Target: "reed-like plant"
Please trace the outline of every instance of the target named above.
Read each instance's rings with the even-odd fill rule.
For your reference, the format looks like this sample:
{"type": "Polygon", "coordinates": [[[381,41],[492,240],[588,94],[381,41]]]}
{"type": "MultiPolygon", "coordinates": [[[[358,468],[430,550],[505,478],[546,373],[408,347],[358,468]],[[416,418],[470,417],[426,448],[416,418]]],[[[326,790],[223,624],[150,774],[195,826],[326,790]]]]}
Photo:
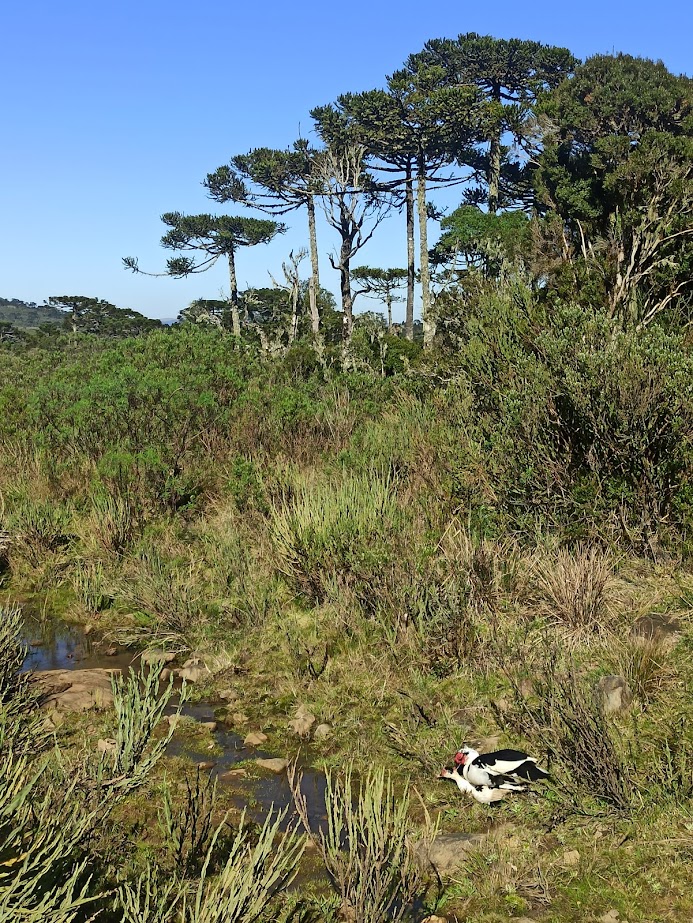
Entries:
{"type": "MultiPolygon", "coordinates": [[[[173,676],[169,678],[168,685],[161,687],[161,674],[164,664],[160,662],[153,664],[139,675],[131,671],[125,676],[114,673],[112,680],[116,720],[115,747],[110,756],[113,761],[113,779],[110,784],[131,788],[142,783],[164,753],[175,729],[175,721],[170,722],[167,733],[150,746],[153,733],[170,701],[173,694],[173,676]]],[[[181,691],[176,714],[179,714],[186,697],[186,689],[184,685],[181,691]]]]}
{"type": "MultiPolygon", "coordinates": [[[[326,774],[325,806],[327,818],[327,830],[311,831],[306,800],[300,789],[301,777],[294,767],[289,776],[294,802],[301,821],[321,854],[326,869],[340,900],[342,916],[353,923],[381,923],[385,920],[397,922],[411,917],[416,900],[423,895],[427,884],[420,862],[415,854],[409,817],[409,794],[407,789],[396,797],[390,774],[381,768],[371,769],[359,785],[355,784],[352,766],[348,766],[343,776],[335,778],[330,772],[326,774]]],[[[430,843],[435,832],[428,821],[422,839],[430,843]]]]}
{"type": "Polygon", "coordinates": [[[38,567],[45,561],[46,557],[69,545],[71,538],[71,514],[64,506],[52,501],[43,502],[24,500],[16,504],[9,519],[12,541],[12,554],[22,557],[33,567],[38,567]]]}
{"type": "Polygon", "coordinates": [[[97,493],[92,496],[92,509],[87,521],[90,536],[100,548],[112,554],[119,555],[126,551],[134,539],[137,529],[137,524],[132,502],[128,499],[118,495],[104,494],[97,493]]]}
{"type": "Polygon", "coordinates": [[[181,876],[188,876],[198,871],[204,862],[214,832],[213,823],[213,813],[215,809],[217,780],[209,773],[204,781],[198,768],[193,785],[187,777],[185,781],[186,789],[181,806],[175,807],[170,787],[166,786],[159,815],[159,824],[163,834],[165,845],[172,857],[176,871],[181,876]]]}
{"type": "Polygon", "coordinates": [[[88,612],[97,613],[108,607],[112,601],[112,596],[109,589],[103,565],[99,562],[79,562],[72,572],[71,577],[73,589],[77,598],[81,600],[88,612]]]}
{"type": "Polygon", "coordinates": [[[135,884],[123,882],[119,897],[124,923],[164,923],[175,919],[185,923],[253,923],[265,913],[276,896],[284,891],[295,878],[306,841],[292,826],[281,834],[287,811],[274,814],[271,810],[255,837],[251,837],[243,814],[236,834],[228,846],[226,861],[218,874],[213,875],[211,869],[218,839],[228,827],[225,817],[216,829],[211,839],[198,882],[188,887],[160,883],[150,867],[135,884]]]}
{"type": "Polygon", "coordinates": [[[152,618],[153,624],[148,626],[147,633],[150,640],[173,642],[173,646],[182,649],[194,647],[194,643],[206,621],[203,600],[200,569],[192,562],[184,563],[168,559],[155,547],[146,547],[130,562],[133,570],[124,589],[124,597],[134,607],[152,618]]]}

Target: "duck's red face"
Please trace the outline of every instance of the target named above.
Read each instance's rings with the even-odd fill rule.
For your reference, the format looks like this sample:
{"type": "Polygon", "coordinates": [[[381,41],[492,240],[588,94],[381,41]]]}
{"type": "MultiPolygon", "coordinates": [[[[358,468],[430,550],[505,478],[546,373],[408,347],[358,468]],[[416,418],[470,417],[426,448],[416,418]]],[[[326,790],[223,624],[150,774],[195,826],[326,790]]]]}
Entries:
{"type": "Polygon", "coordinates": [[[466,761],[466,754],[462,751],[458,751],[454,757],[454,762],[456,766],[463,766],[466,761]]]}

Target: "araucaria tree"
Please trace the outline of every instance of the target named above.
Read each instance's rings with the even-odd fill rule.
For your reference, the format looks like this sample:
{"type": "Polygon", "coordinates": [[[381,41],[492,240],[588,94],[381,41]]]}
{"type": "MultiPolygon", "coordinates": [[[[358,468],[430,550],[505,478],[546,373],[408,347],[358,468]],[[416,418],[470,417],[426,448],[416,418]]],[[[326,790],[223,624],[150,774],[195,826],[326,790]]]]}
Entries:
{"type": "MultiPolygon", "coordinates": [[[[229,300],[233,332],[236,337],[240,337],[241,331],[235,256],[238,248],[268,243],[278,234],[285,231],[285,226],[272,220],[233,216],[217,216],[206,214],[187,216],[179,212],[172,212],[162,215],[162,220],[170,229],[161,239],[162,246],[179,254],[168,259],[166,273],[149,275],[168,275],[178,278],[205,271],[215,264],[220,257],[226,257],[228,262],[230,295],[229,300]],[[189,252],[196,256],[187,256],[189,252]]],[[[135,257],[126,257],[123,261],[126,267],[135,272],[142,272],[135,257]]]]}
{"type": "Polygon", "coordinates": [[[474,33],[460,34],[457,39],[435,39],[427,42],[422,51],[409,57],[406,69],[415,75],[423,68],[438,67],[444,75],[443,82],[446,86],[475,86],[488,105],[488,130],[484,140],[484,151],[470,162],[487,188],[481,197],[486,201],[489,213],[493,214],[504,205],[510,204],[528,188],[522,167],[508,160],[509,149],[502,144],[503,135],[508,132],[521,142],[534,132],[533,110],[541,95],[555,87],[574,70],[577,61],[568,49],[520,39],[499,39],[474,33]]]}
{"type": "Polygon", "coordinates": [[[318,166],[322,152],[311,147],[307,141],[300,139],[288,151],[257,147],[247,154],[234,156],[229,163],[208,174],[204,182],[211,198],[220,203],[232,201],[242,203],[276,216],[283,215],[300,207],[307,207],[311,272],[309,296],[312,335],[315,342],[319,338],[320,322],[318,295],[320,288],[316,222],[315,198],[319,191],[318,166]]]}
{"type": "Polygon", "coordinates": [[[358,281],[360,285],[356,293],[376,298],[385,303],[387,315],[387,330],[392,331],[392,304],[403,300],[396,293],[407,280],[407,270],[399,268],[380,269],[367,266],[360,266],[352,270],[352,278],[358,281]]]}
{"type": "Polygon", "coordinates": [[[414,272],[414,177],[418,188],[416,197],[420,234],[420,269],[425,345],[430,345],[433,333],[430,315],[430,281],[427,232],[428,208],[426,197],[427,183],[443,185],[460,181],[459,176],[441,176],[439,170],[463,158],[462,151],[479,138],[485,123],[485,112],[478,89],[471,87],[444,86],[445,73],[442,69],[421,67],[417,72],[401,70],[388,79],[388,89],[341,95],[334,105],[320,107],[312,111],[322,137],[329,143],[354,143],[362,145],[368,158],[369,168],[382,175],[381,185],[392,192],[403,193],[406,213],[408,284],[405,330],[408,338],[413,338],[414,272]]]}

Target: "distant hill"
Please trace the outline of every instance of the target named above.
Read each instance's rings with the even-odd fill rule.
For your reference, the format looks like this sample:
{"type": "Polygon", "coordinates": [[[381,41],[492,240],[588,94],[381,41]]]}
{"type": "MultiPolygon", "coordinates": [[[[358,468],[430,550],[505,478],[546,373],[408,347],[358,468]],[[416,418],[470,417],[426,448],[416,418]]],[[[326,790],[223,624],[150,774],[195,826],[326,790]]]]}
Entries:
{"type": "Polygon", "coordinates": [[[0,297],[0,322],[9,323],[16,327],[25,329],[36,328],[45,323],[62,324],[65,318],[64,312],[50,306],[24,302],[18,299],[8,299],[0,297]]]}

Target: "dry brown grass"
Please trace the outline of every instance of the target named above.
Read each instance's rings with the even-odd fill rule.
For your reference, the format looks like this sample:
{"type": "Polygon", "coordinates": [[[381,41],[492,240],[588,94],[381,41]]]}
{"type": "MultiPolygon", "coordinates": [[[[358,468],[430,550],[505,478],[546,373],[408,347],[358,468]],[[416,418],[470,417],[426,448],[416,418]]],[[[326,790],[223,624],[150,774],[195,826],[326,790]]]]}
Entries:
{"type": "Polygon", "coordinates": [[[616,597],[616,582],[614,578],[615,561],[612,556],[596,547],[578,546],[573,549],[560,549],[549,557],[538,559],[534,567],[534,584],[541,614],[545,615],[549,620],[575,631],[592,633],[604,631],[613,620],[616,597]]]}
{"type": "Polygon", "coordinates": [[[616,665],[619,673],[623,676],[635,697],[645,706],[655,699],[659,693],[673,681],[675,672],[672,666],[666,646],[659,639],[637,637],[615,642],[617,652],[616,665]]]}

